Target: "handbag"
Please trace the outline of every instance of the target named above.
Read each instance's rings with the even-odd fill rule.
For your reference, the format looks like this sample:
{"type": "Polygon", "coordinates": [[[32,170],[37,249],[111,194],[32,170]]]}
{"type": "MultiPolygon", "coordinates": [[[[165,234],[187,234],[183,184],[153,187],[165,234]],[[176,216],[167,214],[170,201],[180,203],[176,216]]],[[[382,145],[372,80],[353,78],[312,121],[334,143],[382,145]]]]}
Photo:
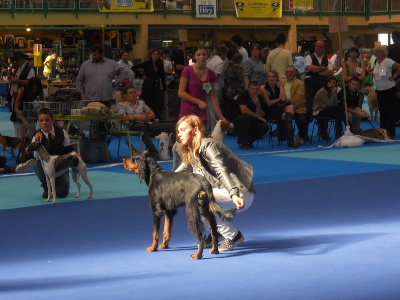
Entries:
{"type": "Polygon", "coordinates": [[[13,111],[10,116],[10,121],[14,122],[15,123],[22,123],[22,122],[17,115],[15,111],[13,111]]]}

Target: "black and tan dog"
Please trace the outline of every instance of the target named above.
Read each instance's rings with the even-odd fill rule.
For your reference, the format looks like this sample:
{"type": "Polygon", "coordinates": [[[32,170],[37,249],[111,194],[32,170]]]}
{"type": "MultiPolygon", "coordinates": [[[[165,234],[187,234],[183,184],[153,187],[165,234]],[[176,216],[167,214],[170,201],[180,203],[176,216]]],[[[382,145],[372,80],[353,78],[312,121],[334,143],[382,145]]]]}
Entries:
{"type": "Polygon", "coordinates": [[[20,152],[22,139],[17,137],[15,137],[5,136],[0,134],[0,143],[2,147],[2,156],[4,156],[6,151],[9,150],[13,158],[14,156],[15,158],[14,150],[16,150],[19,152],[20,152]]]}
{"type": "Polygon", "coordinates": [[[153,244],[146,249],[150,252],[158,250],[160,223],[163,214],[165,218],[163,236],[163,241],[160,247],[161,249],[168,248],[171,235],[173,219],[177,212],[177,207],[185,205],[189,228],[198,241],[198,248],[196,253],[192,254],[190,258],[196,260],[201,259],[205,243],[205,234],[202,217],[205,219],[210,228],[212,239],[212,246],[209,254],[218,254],[216,219],[215,219],[214,212],[224,219],[229,219],[233,218],[236,209],[226,211],[215,200],[210,183],[202,176],[197,174],[186,172],[165,172],[150,155],[145,151],[138,151],[133,153],[131,157],[123,160],[124,166],[126,170],[137,173],[141,182],[143,179],[149,187],[149,199],[152,212],[154,225],[153,232],[153,244]]]}

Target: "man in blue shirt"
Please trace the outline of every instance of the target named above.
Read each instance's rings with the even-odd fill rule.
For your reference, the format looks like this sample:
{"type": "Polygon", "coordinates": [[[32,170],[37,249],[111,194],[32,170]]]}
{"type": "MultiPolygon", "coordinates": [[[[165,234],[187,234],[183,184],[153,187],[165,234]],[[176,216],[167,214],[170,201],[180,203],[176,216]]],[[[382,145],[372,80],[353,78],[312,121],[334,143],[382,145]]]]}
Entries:
{"type": "Polygon", "coordinates": [[[91,58],[83,63],[80,67],[76,82],[76,88],[78,93],[81,93],[82,100],[91,100],[101,102],[110,108],[113,103],[113,97],[114,87],[116,87],[126,79],[130,79],[127,71],[118,63],[103,56],[103,50],[101,46],[97,45],[93,45],[91,49],[91,58]]]}

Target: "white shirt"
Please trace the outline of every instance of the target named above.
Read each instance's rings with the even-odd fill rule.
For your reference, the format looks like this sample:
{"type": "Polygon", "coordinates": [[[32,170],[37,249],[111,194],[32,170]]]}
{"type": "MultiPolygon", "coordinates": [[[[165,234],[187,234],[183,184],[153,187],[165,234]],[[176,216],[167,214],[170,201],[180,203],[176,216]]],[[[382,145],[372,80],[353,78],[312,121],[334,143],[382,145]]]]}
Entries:
{"type": "Polygon", "coordinates": [[[166,59],[163,60],[164,71],[166,74],[166,75],[170,74],[170,70],[172,70],[173,69],[172,62],[166,59]]]}
{"type": "Polygon", "coordinates": [[[287,99],[290,100],[291,100],[291,83],[293,82],[286,81],[284,87],[285,92],[286,96],[287,99]]]}
{"type": "MultiPolygon", "coordinates": [[[[311,55],[314,55],[317,59],[320,65],[324,56],[320,57],[319,57],[313,53],[313,54],[306,56],[304,61],[305,67],[305,68],[310,65],[313,65],[311,55]]],[[[328,68],[329,70],[333,70],[333,67],[331,62],[328,58],[328,68]]],[[[306,71],[307,73],[307,68],[306,71]]]]}
{"type": "Polygon", "coordinates": [[[391,59],[387,58],[385,58],[380,64],[377,59],[376,62],[373,72],[373,74],[375,82],[376,90],[381,91],[389,89],[396,85],[394,81],[390,81],[389,79],[392,75],[392,67],[395,62],[391,59]]]}
{"type": "MultiPolygon", "coordinates": [[[[26,62],[20,66],[17,70],[15,77],[19,78],[19,77],[22,72],[22,71],[28,62],[26,62]]],[[[35,73],[34,68],[31,68],[28,74],[26,79],[31,79],[29,78],[35,77],[35,73]]],[[[12,84],[13,92],[12,94],[16,94],[18,90],[18,84],[12,84]]]]}
{"type": "Polygon", "coordinates": [[[224,80],[223,76],[225,69],[225,64],[221,57],[217,55],[215,55],[210,59],[208,60],[206,66],[213,71],[218,75],[217,79],[215,82],[215,89],[218,90],[222,89],[222,88],[224,84],[224,80]]]}
{"type": "Polygon", "coordinates": [[[238,51],[242,56],[242,65],[243,67],[243,63],[249,59],[248,53],[246,49],[243,47],[242,47],[238,49],[238,51]]]}

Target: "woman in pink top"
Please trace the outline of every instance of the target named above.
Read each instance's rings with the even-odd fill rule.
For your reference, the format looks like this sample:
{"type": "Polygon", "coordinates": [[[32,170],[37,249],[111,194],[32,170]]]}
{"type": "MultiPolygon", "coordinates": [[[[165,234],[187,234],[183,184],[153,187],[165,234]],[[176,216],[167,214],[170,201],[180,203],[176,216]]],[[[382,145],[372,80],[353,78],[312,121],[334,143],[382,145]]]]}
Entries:
{"type": "Polygon", "coordinates": [[[221,120],[225,119],[222,114],[219,105],[215,90],[215,84],[216,76],[214,72],[206,67],[207,57],[207,51],[204,45],[198,44],[193,49],[195,64],[185,67],[182,72],[179,85],[178,96],[182,99],[179,116],[182,117],[191,114],[196,114],[206,125],[207,121],[207,98],[210,98],[211,103],[219,119],[221,120]]]}

